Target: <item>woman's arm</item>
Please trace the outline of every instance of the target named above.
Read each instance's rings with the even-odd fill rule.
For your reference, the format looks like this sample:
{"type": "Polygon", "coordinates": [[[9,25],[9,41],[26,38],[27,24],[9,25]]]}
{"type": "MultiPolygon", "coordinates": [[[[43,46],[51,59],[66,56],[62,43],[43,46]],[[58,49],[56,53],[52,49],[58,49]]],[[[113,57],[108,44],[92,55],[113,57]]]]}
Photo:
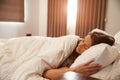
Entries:
{"type": "Polygon", "coordinates": [[[47,71],[43,74],[44,77],[49,79],[52,80],[56,78],[64,73],[68,71],[72,71],[70,68],[66,67],[61,67],[63,68],[55,69],[51,69],[47,71]]]}
{"type": "Polygon", "coordinates": [[[75,67],[72,68],[64,67],[57,69],[53,69],[46,71],[43,75],[44,77],[52,80],[52,79],[56,78],[64,73],[68,71],[71,71],[79,73],[83,76],[88,76],[97,72],[100,70],[101,66],[97,64],[91,65],[89,64],[91,63],[95,60],[91,60],[81,65],[79,65],[75,67]]]}

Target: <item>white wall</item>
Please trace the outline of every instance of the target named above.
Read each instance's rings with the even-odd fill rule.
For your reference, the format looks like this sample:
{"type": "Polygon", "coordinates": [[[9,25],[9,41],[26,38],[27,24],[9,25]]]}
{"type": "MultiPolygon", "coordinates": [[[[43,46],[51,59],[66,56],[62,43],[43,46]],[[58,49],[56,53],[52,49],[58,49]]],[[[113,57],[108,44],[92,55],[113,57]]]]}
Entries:
{"type": "Polygon", "coordinates": [[[44,36],[48,35],[47,34],[47,6],[48,8],[47,4],[48,0],[40,0],[39,9],[40,7],[39,12],[39,16],[40,14],[39,19],[39,35],[44,36]]]}
{"type": "Polygon", "coordinates": [[[107,32],[112,34],[113,35],[120,31],[120,0],[108,0],[107,12],[106,19],[106,30],[107,32]]]}
{"type": "Polygon", "coordinates": [[[6,22],[0,22],[0,38],[7,38],[20,36],[24,36],[28,33],[31,33],[33,35],[39,35],[39,0],[25,0],[25,22],[20,23],[16,23],[8,22],[10,23],[6,22]]]}

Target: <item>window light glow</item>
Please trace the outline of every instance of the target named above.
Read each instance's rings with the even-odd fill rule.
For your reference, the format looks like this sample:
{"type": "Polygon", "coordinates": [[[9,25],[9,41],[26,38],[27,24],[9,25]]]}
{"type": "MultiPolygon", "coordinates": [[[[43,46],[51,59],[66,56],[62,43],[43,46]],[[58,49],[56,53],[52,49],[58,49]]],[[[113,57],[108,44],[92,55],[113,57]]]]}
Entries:
{"type": "Polygon", "coordinates": [[[77,9],[77,0],[68,0],[68,8],[67,21],[68,31],[69,29],[68,33],[72,31],[70,30],[75,30],[76,21],[77,9]]]}

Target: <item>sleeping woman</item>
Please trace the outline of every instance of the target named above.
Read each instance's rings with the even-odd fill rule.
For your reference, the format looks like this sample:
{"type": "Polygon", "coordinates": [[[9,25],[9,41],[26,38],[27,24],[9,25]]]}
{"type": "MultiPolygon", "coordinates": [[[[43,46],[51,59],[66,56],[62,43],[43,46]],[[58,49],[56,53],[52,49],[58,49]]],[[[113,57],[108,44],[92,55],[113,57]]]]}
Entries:
{"type": "Polygon", "coordinates": [[[81,65],[79,65],[75,67],[69,68],[76,58],[80,55],[86,50],[92,46],[97,44],[104,43],[108,44],[112,46],[114,44],[115,40],[113,37],[99,32],[90,32],[85,38],[80,40],[79,42],[78,40],[78,44],[71,55],[56,69],[52,69],[45,71],[43,76],[46,78],[51,79],[51,80],[59,76],[68,71],[71,71],[79,73],[84,76],[88,76],[97,72],[101,69],[101,65],[97,64],[94,64],[90,65],[93,61],[94,63],[94,59],[91,60],[81,65]]]}

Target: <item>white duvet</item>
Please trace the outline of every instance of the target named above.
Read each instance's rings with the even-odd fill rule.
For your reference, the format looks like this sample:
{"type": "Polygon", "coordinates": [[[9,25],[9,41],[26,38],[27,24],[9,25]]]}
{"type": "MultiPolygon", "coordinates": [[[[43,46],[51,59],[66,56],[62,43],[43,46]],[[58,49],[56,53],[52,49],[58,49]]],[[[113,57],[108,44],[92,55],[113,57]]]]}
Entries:
{"type": "Polygon", "coordinates": [[[45,70],[58,67],[70,54],[76,46],[77,42],[79,39],[79,37],[74,35],[67,35],[69,36],[64,36],[56,38],[44,37],[29,37],[13,38],[8,40],[4,43],[0,42],[0,80],[44,80],[46,79],[42,77],[42,75],[45,70]]]}

